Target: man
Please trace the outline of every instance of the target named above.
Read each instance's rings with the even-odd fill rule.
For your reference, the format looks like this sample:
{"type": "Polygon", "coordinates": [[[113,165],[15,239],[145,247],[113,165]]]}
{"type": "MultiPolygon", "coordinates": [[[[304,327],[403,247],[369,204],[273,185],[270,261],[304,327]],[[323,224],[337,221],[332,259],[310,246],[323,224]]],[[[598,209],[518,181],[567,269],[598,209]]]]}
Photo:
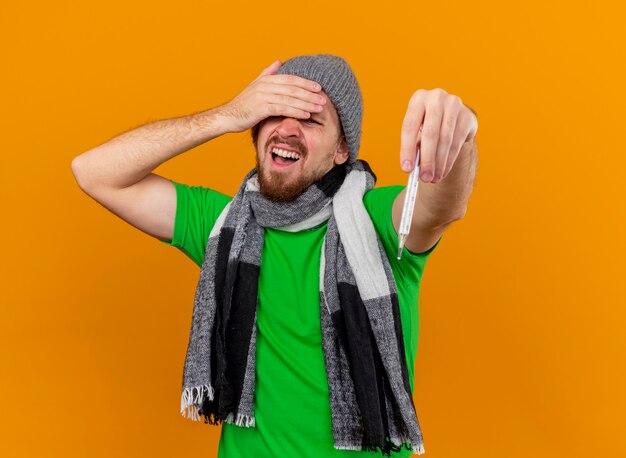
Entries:
{"type": "Polygon", "coordinates": [[[182,413],[187,417],[223,426],[218,452],[220,457],[348,457],[424,453],[421,431],[412,402],[414,361],[419,327],[417,304],[424,265],[447,226],[464,215],[476,172],[476,118],[472,111],[443,90],[417,91],[410,100],[403,126],[400,159],[404,171],[411,172],[419,144],[422,175],[409,235],[400,261],[396,256],[397,235],[404,199],[404,186],[373,188],[375,177],[366,162],[357,159],[360,144],[362,105],[360,88],[348,63],[340,57],[321,54],[274,62],[230,102],[207,112],[141,126],[75,158],[71,167],[81,188],[108,209],[144,232],[181,249],[202,268],[195,299],[192,324],[183,377],[182,413]],[[258,161],[233,197],[202,187],[184,185],[151,173],[160,163],[224,133],[251,131],[258,161]]]}

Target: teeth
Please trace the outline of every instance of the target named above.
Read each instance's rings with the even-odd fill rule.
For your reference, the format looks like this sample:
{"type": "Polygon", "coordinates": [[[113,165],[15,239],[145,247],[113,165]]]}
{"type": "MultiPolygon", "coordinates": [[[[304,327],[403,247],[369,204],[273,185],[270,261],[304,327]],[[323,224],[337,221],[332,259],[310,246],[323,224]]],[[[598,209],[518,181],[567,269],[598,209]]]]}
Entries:
{"type": "Polygon", "coordinates": [[[297,160],[301,157],[297,154],[297,153],[284,150],[277,148],[272,148],[272,152],[280,156],[297,160]]]}

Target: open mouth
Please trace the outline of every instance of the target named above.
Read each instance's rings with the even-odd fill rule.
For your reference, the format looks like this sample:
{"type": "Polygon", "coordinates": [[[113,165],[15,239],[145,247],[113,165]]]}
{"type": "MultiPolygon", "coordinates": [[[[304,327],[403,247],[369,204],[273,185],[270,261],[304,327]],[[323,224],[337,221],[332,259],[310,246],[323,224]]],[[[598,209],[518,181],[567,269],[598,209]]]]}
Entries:
{"type": "Polygon", "coordinates": [[[272,163],[278,167],[284,168],[292,165],[300,160],[300,155],[297,153],[276,148],[273,148],[271,152],[272,159],[272,163]]]}

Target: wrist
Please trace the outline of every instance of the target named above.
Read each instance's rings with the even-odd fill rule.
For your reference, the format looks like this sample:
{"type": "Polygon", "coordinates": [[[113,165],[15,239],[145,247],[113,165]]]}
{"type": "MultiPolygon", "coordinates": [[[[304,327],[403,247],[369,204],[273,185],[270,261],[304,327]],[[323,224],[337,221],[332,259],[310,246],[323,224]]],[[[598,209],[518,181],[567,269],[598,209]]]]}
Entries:
{"type": "Polygon", "coordinates": [[[194,123],[198,126],[203,135],[211,139],[220,136],[224,134],[233,132],[232,127],[232,118],[223,110],[222,106],[221,106],[192,115],[194,123]]]}

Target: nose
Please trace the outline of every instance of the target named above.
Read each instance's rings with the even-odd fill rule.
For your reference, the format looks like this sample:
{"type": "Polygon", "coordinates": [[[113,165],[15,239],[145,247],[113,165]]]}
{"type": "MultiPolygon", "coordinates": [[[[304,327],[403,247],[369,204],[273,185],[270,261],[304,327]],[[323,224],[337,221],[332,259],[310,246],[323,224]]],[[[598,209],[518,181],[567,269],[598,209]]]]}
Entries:
{"type": "Polygon", "coordinates": [[[282,119],[276,127],[276,131],[282,138],[289,136],[299,136],[301,131],[300,130],[300,124],[298,119],[289,117],[283,117],[282,119]]]}

